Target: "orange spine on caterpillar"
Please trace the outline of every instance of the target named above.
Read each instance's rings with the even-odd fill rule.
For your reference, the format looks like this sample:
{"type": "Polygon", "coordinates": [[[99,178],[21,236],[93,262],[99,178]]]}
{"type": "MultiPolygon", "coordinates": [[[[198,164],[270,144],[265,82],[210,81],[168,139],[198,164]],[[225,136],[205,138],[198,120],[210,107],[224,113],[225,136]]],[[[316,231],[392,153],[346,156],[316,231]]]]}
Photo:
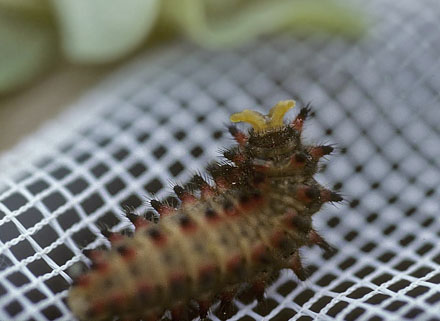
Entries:
{"type": "Polygon", "coordinates": [[[309,146],[302,143],[301,134],[304,122],[310,111],[308,107],[303,108],[292,122],[286,124],[283,119],[286,112],[295,106],[295,101],[289,100],[277,103],[267,115],[248,110],[232,115],[231,122],[247,122],[253,127],[245,133],[233,125],[229,129],[237,144],[223,153],[228,162],[210,164],[207,169],[214,183],[210,184],[197,174],[184,186],[175,186],[174,190],[181,203],[177,210],[156,200],[151,200],[151,205],[162,217],[157,225],[137,215],[126,213],[136,230],[132,237],[109,232],[105,233],[113,245],[109,251],[91,251],[88,255],[93,264],[90,270],[77,278],[69,294],[68,303],[75,315],[82,320],[108,320],[116,317],[122,320],[157,320],[169,309],[174,320],[186,320],[195,309],[202,318],[206,316],[213,302],[220,299],[223,305],[229,304],[237,292],[247,284],[259,299],[263,297],[265,288],[280,269],[291,268],[301,281],[307,278],[298,252],[301,247],[316,244],[328,252],[333,248],[312,228],[312,215],[318,211],[325,202],[338,202],[342,200],[340,195],[321,186],[313,177],[317,170],[320,158],[332,152],[332,146],[309,146]]]}

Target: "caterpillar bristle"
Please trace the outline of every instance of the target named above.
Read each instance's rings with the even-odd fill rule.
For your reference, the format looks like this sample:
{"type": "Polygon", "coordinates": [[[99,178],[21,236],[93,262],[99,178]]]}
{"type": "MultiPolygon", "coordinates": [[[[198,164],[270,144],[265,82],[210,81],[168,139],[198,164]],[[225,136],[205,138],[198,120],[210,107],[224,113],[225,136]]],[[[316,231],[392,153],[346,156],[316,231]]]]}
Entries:
{"type": "Polygon", "coordinates": [[[338,193],[330,190],[324,189],[320,191],[320,197],[322,202],[341,202],[344,200],[342,196],[338,193]]]}
{"type": "Polygon", "coordinates": [[[248,292],[259,301],[263,301],[266,287],[274,281],[281,268],[291,269],[300,280],[306,280],[308,273],[302,264],[299,249],[304,246],[317,245],[330,255],[336,250],[313,229],[312,218],[325,203],[341,202],[343,196],[320,185],[313,177],[319,168],[320,159],[334,151],[334,147],[330,145],[309,146],[302,143],[301,136],[304,123],[311,111],[309,106],[303,107],[293,121],[284,124],[283,119],[286,112],[296,104],[288,99],[275,105],[267,115],[248,110],[232,115],[231,122],[246,121],[252,126],[246,133],[231,125],[228,129],[238,145],[222,151],[226,160],[210,163],[206,169],[209,176],[197,173],[185,184],[173,186],[176,197],[170,196],[168,201],[150,200],[150,205],[161,218],[156,225],[132,207],[123,206],[125,215],[135,228],[116,233],[103,228],[101,233],[112,243],[110,251],[96,250],[83,252],[91,260],[91,269],[75,278],[67,303],[81,320],[102,321],[111,319],[126,320],[160,320],[166,310],[173,320],[191,320],[197,315],[205,319],[215,301],[220,301],[219,308],[214,312],[221,319],[227,319],[236,309],[233,300],[247,284],[248,292]]]}
{"type": "Polygon", "coordinates": [[[173,189],[178,198],[181,200],[182,204],[184,204],[193,203],[197,201],[196,197],[179,185],[175,185],[173,189]]]}
{"type": "Polygon", "coordinates": [[[318,160],[326,155],[328,155],[332,153],[334,149],[332,146],[328,145],[322,145],[320,146],[316,146],[311,148],[309,152],[312,157],[314,160],[318,160]]]}
{"type": "Polygon", "coordinates": [[[200,191],[200,195],[202,199],[207,199],[215,195],[215,189],[210,185],[208,183],[200,174],[196,174],[198,175],[194,175],[190,182],[194,185],[195,189],[200,191]]]}
{"type": "Polygon", "coordinates": [[[292,124],[293,128],[294,128],[299,132],[301,132],[303,128],[303,125],[306,120],[309,116],[311,112],[311,109],[310,104],[307,104],[306,106],[302,108],[297,116],[294,120],[292,124]]]}
{"type": "Polygon", "coordinates": [[[150,199],[150,204],[161,217],[164,217],[173,214],[175,211],[176,210],[172,207],[168,205],[158,201],[154,199],[152,199],[151,201],[150,199]]]}
{"type": "Polygon", "coordinates": [[[245,145],[246,141],[247,141],[248,137],[245,133],[239,130],[236,126],[233,125],[227,126],[230,133],[237,143],[241,146],[245,145]]]}
{"type": "Polygon", "coordinates": [[[320,193],[319,189],[313,186],[301,185],[296,187],[295,197],[300,201],[306,204],[309,204],[317,200],[320,195],[320,193]]]}
{"type": "Polygon", "coordinates": [[[113,245],[118,242],[123,240],[124,238],[124,237],[121,233],[109,231],[110,230],[103,230],[102,232],[101,230],[102,235],[109,240],[112,245],[113,245]]]}
{"type": "Polygon", "coordinates": [[[331,245],[321,236],[314,230],[311,230],[308,235],[308,239],[310,240],[310,244],[313,245],[317,245],[329,255],[335,254],[337,252],[336,248],[335,248],[331,245]]]}
{"type": "Polygon", "coordinates": [[[309,276],[307,272],[304,268],[302,264],[300,256],[298,252],[296,252],[293,256],[289,263],[291,269],[295,274],[301,281],[305,281],[309,276]]]}
{"type": "Polygon", "coordinates": [[[127,211],[126,213],[126,217],[129,219],[132,224],[136,224],[135,223],[139,217],[138,215],[134,214],[130,211],[127,211]]]}
{"type": "Polygon", "coordinates": [[[264,300],[265,290],[267,285],[264,279],[257,279],[252,282],[251,288],[252,292],[256,299],[260,302],[264,300]]]}
{"type": "Polygon", "coordinates": [[[212,300],[210,299],[200,299],[197,301],[198,305],[198,312],[201,319],[202,319],[206,318],[212,304],[212,300]]]}

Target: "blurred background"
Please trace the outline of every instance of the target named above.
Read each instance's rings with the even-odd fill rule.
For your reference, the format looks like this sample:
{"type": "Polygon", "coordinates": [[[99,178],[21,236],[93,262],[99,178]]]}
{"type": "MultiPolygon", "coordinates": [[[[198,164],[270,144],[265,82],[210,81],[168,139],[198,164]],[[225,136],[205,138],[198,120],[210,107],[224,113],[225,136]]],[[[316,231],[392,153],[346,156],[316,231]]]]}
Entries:
{"type": "Polygon", "coordinates": [[[301,31],[312,28],[358,36],[366,27],[360,12],[352,12],[354,7],[331,1],[316,1],[212,0],[134,0],[109,2],[102,0],[89,1],[83,0],[0,0],[0,129],[0,150],[6,149],[37,128],[45,120],[56,114],[110,72],[140,53],[151,50],[178,37],[184,37],[202,47],[223,50],[249,42],[259,35],[272,33],[287,29],[301,31]]]}
{"type": "Polygon", "coordinates": [[[339,152],[325,163],[317,179],[324,185],[342,192],[347,200],[343,206],[325,206],[315,219],[316,228],[339,250],[331,256],[311,247],[302,253],[311,278],[300,283],[291,271],[282,271],[261,303],[238,297],[230,314],[224,315],[214,305],[209,320],[427,320],[440,320],[440,248],[439,193],[440,180],[439,35],[440,6],[436,0],[319,1],[315,0],[168,0],[89,1],[83,0],[0,0],[0,257],[0,320],[74,320],[65,302],[74,269],[91,264],[81,250],[109,244],[99,231],[104,227],[117,231],[132,228],[120,209],[128,205],[153,217],[146,200],[153,195],[160,199],[169,196],[171,182],[181,183],[218,156],[221,148],[232,144],[224,128],[230,114],[248,108],[266,112],[276,101],[294,98],[300,107],[311,101],[314,112],[304,133],[311,142],[336,144],[339,152]]]}

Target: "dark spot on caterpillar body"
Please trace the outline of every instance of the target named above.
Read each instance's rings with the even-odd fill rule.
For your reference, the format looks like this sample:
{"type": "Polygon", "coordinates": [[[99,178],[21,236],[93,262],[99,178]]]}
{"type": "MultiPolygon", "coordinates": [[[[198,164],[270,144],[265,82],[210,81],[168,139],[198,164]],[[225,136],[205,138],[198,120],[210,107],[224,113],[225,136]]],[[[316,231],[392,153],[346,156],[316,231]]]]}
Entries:
{"type": "Polygon", "coordinates": [[[292,269],[300,280],[304,280],[307,275],[301,263],[299,249],[304,246],[317,245],[326,251],[334,250],[312,227],[312,216],[327,202],[337,202],[342,200],[340,195],[321,186],[312,176],[317,172],[319,159],[333,152],[332,146],[307,146],[302,143],[301,134],[304,122],[310,111],[309,107],[303,108],[292,122],[286,124],[283,119],[285,113],[294,106],[294,101],[280,101],[266,116],[249,109],[231,116],[231,122],[247,122],[253,126],[246,133],[231,125],[228,129],[238,144],[223,153],[228,161],[210,164],[206,169],[214,181],[212,185],[196,174],[187,185],[175,186],[174,190],[181,202],[177,209],[157,200],[152,200],[151,205],[161,216],[158,224],[149,222],[141,216],[127,213],[136,230],[133,236],[125,236],[117,233],[105,232],[114,247],[108,251],[95,250],[89,254],[94,267],[76,279],[69,294],[68,303],[74,314],[82,320],[158,320],[168,309],[175,320],[189,318],[196,309],[200,317],[205,317],[212,303],[220,299],[222,308],[227,306],[239,290],[248,287],[258,299],[263,298],[264,288],[273,281],[278,272],[285,268],[292,269]]]}

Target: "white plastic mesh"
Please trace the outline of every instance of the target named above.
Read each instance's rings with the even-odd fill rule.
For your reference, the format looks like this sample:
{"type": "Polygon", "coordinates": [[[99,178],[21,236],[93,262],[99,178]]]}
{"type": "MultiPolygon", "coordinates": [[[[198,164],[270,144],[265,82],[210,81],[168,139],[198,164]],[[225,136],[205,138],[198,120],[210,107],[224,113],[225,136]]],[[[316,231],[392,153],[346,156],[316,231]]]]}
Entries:
{"type": "MultiPolygon", "coordinates": [[[[316,114],[307,125],[306,134],[312,140],[324,139],[341,147],[341,154],[331,158],[325,172],[319,175],[320,181],[343,192],[349,201],[345,206],[326,206],[315,219],[318,229],[338,250],[335,255],[326,258],[317,248],[303,249],[303,256],[311,274],[307,282],[299,282],[291,271],[283,271],[280,277],[267,291],[266,299],[263,303],[235,301],[236,310],[230,320],[401,320],[405,319],[440,320],[440,222],[439,218],[440,154],[439,64],[440,40],[437,33],[440,9],[436,1],[396,1],[377,0],[368,2],[366,9],[376,19],[368,36],[357,42],[319,36],[301,39],[287,35],[265,39],[241,49],[221,52],[206,51],[187,44],[177,43],[157,53],[144,56],[124,68],[61,116],[1,158],[0,205],[0,320],[70,320],[74,319],[65,303],[70,281],[69,268],[79,261],[87,262],[81,251],[84,247],[91,248],[107,243],[98,231],[104,225],[116,231],[130,226],[119,210],[124,205],[141,207],[146,195],[153,193],[159,198],[169,195],[169,181],[184,182],[194,171],[203,169],[207,162],[218,156],[218,149],[232,143],[223,130],[229,114],[244,108],[269,107],[279,100],[292,97],[301,102],[312,102],[316,114]]],[[[218,314],[212,313],[209,319],[218,320],[218,314]]]]}

